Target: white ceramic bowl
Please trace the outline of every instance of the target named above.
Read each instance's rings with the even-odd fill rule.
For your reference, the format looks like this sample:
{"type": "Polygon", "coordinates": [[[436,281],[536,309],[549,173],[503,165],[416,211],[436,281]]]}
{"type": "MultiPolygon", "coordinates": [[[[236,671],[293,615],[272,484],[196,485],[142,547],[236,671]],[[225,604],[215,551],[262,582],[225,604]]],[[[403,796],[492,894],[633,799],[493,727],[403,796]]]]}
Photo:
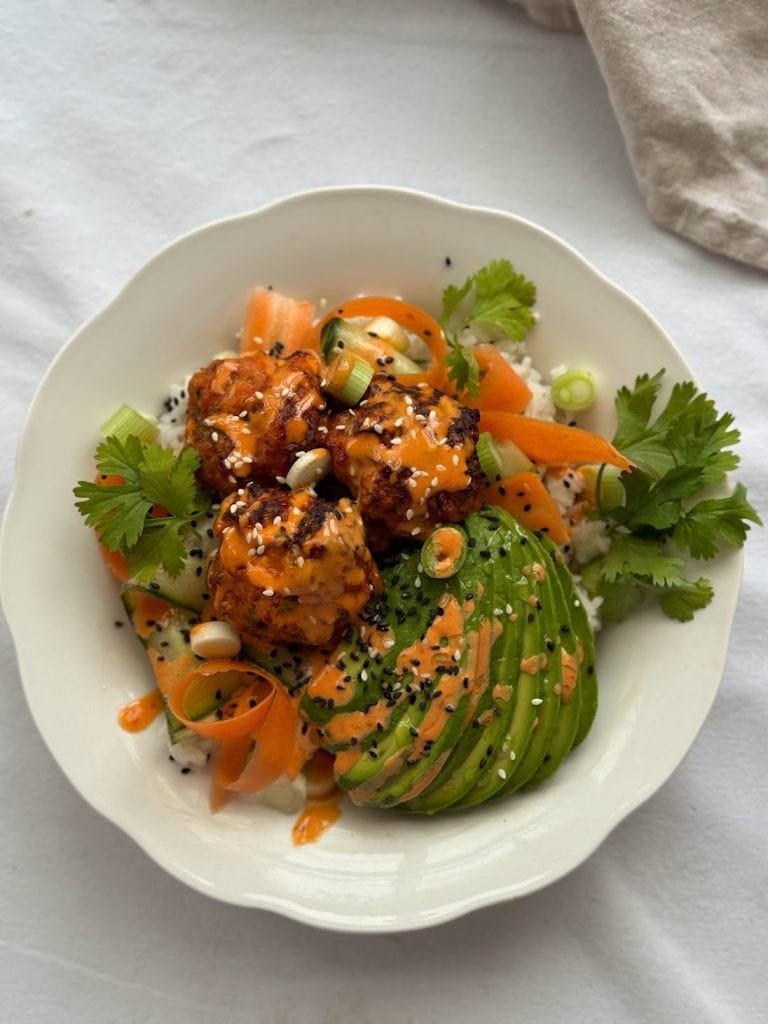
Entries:
{"type": "Polygon", "coordinates": [[[679,625],[648,608],[599,638],[600,710],[590,737],[551,781],[535,791],[465,813],[423,819],[345,807],[342,820],[314,845],[292,846],[290,818],[242,799],[215,816],[208,814],[205,778],[181,775],[167,760],[161,725],[133,737],[116,727],[117,709],[150,687],[150,667],[130,630],[112,627],[122,611],[116,587],[103,569],[94,541],[73,506],[71,486],[91,473],[98,426],[122,402],[153,411],[169,385],[228,346],[241,321],[248,289],[266,282],[290,294],[335,302],[361,291],[398,294],[437,312],[443,288],[496,257],[508,257],[538,284],[540,321],[530,339],[530,351],[542,369],[562,362],[595,367],[603,390],[590,426],[612,434],[614,390],[640,373],[666,367],[671,380],[692,376],[681,356],[650,315],[558,238],[522,219],[497,211],[467,207],[408,191],[371,187],[331,189],[297,195],[261,210],[206,226],[170,245],[149,262],[108,307],[80,330],[56,358],[32,405],[20,447],[17,476],[2,534],[2,599],[15,639],[26,695],[36,723],[58,764],[85,798],[178,879],[213,897],[240,905],[267,908],[313,925],[339,930],[381,932],[424,927],[542,887],[579,865],[629,812],[652,794],[678,765],[701,727],[719,686],[740,578],[741,556],[733,554],[706,566],[716,590],[715,601],[689,624],[679,625]]]}

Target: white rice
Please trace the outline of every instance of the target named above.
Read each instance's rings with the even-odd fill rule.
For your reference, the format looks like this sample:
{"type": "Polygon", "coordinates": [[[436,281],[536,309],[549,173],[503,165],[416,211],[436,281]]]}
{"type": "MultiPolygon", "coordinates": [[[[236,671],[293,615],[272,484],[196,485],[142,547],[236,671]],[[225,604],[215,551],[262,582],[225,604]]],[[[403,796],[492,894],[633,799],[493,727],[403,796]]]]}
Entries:
{"type": "Polygon", "coordinates": [[[187,411],[187,388],[190,377],[188,377],[182,382],[178,382],[171,386],[161,412],[157,419],[159,432],[158,443],[170,448],[177,453],[183,448],[187,411]]]}

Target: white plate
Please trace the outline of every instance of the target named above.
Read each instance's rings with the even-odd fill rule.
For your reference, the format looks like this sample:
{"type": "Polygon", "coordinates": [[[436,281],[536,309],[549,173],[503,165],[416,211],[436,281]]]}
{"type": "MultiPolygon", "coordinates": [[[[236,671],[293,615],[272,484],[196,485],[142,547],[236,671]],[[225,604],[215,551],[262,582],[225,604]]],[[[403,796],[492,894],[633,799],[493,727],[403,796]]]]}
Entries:
{"type": "Polygon", "coordinates": [[[36,722],[55,759],[83,796],[177,878],[210,896],[244,906],[267,908],[316,926],[348,931],[386,932],[428,926],[544,886],[577,866],[629,812],[656,791],[679,763],[704,722],[720,681],[740,579],[741,555],[735,553],[706,566],[717,597],[691,624],[679,625],[648,608],[599,638],[600,709],[591,735],[553,779],[536,791],[472,811],[424,819],[345,808],[341,821],[313,846],[291,846],[291,819],[244,800],[211,817],[202,776],[183,776],[167,761],[161,725],[133,738],[116,727],[117,709],[150,687],[150,667],[130,631],[112,626],[122,611],[115,585],[101,566],[95,543],[73,506],[73,482],[91,475],[98,426],[122,402],[154,412],[169,385],[226,347],[240,324],[249,286],[266,282],[297,296],[336,302],[362,290],[398,294],[437,312],[443,288],[496,257],[508,257],[538,284],[540,320],[529,347],[541,368],[565,362],[597,369],[603,393],[590,425],[611,435],[614,391],[640,372],[666,367],[672,380],[692,376],[681,356],[650,315],[555,236],[520,218],[496,211],[466,207],[408,191],[372,187],[332,189],[302,194],[255,212],[209,225],[175,242],[152,259],[105,310],[82,328],[60,353],[36,395],[21,442],[15,487],[6,514],[2,538],[2,599],[15,639],[26,696],[36,722]]]}

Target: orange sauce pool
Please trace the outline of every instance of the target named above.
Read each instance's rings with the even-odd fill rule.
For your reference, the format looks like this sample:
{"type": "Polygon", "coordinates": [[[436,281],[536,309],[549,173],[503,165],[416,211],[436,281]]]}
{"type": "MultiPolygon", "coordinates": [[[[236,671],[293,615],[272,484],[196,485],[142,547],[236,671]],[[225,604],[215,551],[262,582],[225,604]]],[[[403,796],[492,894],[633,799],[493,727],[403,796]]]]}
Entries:
{"type": "Polygon", "coordinates": [[[155,690],[144,696],[130,702],[118,712],[118,724],[125,730],[132,733],[139,732],[147,728],[163,710],[164,705],[162,696],[159,691],[155,690]]]}
{"type": "Polygon", "coordinates": [[[339,805],[342,794],[337,795],[321,802],[314,802],[308,803],[297,818],[292,830],[292,842],[297,846],[317,841],[339,818],[341,814],[341,809],[339,805]]]}

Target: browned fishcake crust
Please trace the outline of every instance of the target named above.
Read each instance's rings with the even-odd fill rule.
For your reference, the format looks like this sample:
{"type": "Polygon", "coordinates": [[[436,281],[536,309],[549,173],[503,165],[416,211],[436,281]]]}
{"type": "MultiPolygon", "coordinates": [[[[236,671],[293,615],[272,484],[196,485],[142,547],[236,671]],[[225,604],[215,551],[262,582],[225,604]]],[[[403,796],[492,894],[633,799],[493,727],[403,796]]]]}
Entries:
{"type": "Polygon", "coordinates": [[[438,523],[459,522],[482,505],[483,474],[476,453],[479,412],[466,408],[447,395],[426,385],[408,387],[380,374],[373,379],[366,398],[355,407],[332,416],[326,442],[332,454],[334,475],[355,493],[371,541],[380,547],[392,536],[423,540],[438,523]]]}
{"type": "Polygon", "coordinates": [[[365,532],[357,507],[346,497],[335,503],[317,497],[311,489],[292,491],[251,483],[225,499],[213,529],[222,541],[209,569],[208,582],[216,614],[257,641],[320,645],[339,637],[351,620],[360,612],[381,580],[366,543],[365,532]]]}
{"type": "Polygon", "coordinates": [[[320,391],[321,367],[319,357],[309,352],[297,352],[282,360],[257,350],[237,358],[217,359],[197,372],[190,380],[185,443],[197,451],[202,461],[198,476],[204,487],[222,497],[249,480],[272,484],[277,476],[284,476],[299,451],[311,449],[325,439],[323,419],[326,406],[320,391]]]}

